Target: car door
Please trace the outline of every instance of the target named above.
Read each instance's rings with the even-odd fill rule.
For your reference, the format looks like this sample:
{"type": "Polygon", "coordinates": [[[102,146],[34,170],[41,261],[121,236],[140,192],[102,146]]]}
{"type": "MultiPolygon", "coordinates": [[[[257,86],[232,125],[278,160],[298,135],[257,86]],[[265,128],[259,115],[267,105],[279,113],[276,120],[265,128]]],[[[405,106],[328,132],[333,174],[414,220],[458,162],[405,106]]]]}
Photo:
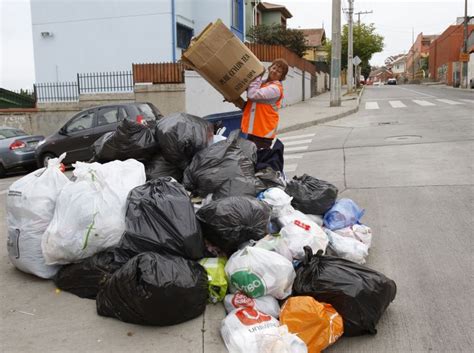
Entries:
{"type": "Polygon", "coordinates": [[[66,163],[72,163],[76,161],[88,161],[92,156],[90,149],[91,144],[94,142],[93,137],[95,121],[95,109],[90,109],[82,112],[69,121],[64,130],[66,137],[61,140],[61,146],[56,146],[57,149],[67,153],[66,159],[66,163]]]}

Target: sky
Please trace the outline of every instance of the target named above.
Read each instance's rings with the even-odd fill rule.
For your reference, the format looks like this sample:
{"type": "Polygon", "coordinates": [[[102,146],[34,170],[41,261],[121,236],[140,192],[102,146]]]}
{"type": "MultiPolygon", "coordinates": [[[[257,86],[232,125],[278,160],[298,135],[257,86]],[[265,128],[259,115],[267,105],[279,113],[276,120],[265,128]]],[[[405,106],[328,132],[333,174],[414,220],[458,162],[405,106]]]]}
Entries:
{"type": "MultiPolygon", "coordinates": [[[[440,34],[450,25],[455,23],[457,17],[464,16],[464,0],[382,0],[370,1],[354,0],[354,6],[355,12],[364,11],[373,11],[373,13],[360,16],[361,22],[368,23],[374,23],[377,33],[383,36],[385,45],[383,52],[375,54],[371,61],[371,65],[383,65],[384,61],[388,56],[408,52],[412,42],[412,29],[416,37],[421,31],[425,34],[440,34]]],[[[29,0],[0,0],[0,87],[17,90],[21,88],[31,89],[34,82],[34,63],[31,24],[31,18],[29,0]]],[[[269,2],[286,6],[293,16],[288,22],[289,28],[325,28],[327,38],[331,37],[332,0],[270,0],[269,2]]],[[[468,0],[468,14],[473,15],[473,0],[468,0]]],[[[342,8],[348,8],[348,0],[341,0],[342,8]]],[[[347,23],[347,18],[344,13],[341,18],[342,25],[347,23]]]]}

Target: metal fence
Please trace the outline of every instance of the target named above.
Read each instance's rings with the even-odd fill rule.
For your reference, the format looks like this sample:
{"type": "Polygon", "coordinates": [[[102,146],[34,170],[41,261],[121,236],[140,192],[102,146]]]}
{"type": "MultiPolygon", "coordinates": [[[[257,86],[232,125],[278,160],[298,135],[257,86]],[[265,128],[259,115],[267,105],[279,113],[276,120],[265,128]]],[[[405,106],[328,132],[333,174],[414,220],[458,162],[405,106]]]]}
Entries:
{"type": "Polygon", "coordinates": [[[130,92],[132,92],[134,87],[133,71],[116,71],[118,72],[88,73],[77,74],[77,79],[79,94],[96,93],[130,92]]]}
{"type": "Polygon", "coordinates": [[[69,102],[78,101],[79,97],[79,93],[78,86],[77,82],[55,82],[53,83],[38,83],[34,85],[36,94],[36,101],[41,103],[50,102],[69,102]]]}

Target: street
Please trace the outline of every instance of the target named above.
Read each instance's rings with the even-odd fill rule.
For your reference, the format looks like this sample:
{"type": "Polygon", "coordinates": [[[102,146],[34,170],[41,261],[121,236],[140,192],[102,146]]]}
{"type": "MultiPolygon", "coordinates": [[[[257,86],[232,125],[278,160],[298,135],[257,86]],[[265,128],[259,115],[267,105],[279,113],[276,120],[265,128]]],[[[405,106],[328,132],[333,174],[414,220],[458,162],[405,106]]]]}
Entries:
{"type": "MultiPolygon", "coordinates": [[[[350,198],[367,211],[361,221],[371,227],[374,235],[367,266],[385,274],[397,283],[397,296],[379,322],[377,335],[341,339],[326,352],[470,352],[473,344],[473,286],[474,170],[474,92],[438,86],[404,85],[394,86],[366,87],[358,112],[348,117],[305,129],[284,134],[286,173],[288,177],[305,173],[335,184],[339,189],[339,197],[350,198]]],[[[127,324],[114,319],[99,317],[95,310],[95,301],[80,298],[68,293],[56,290],[54,283],[21,273],[9,263],[6,247],[5,195],[9,185],[21,175],[0,180],[0,219],[1,223],[0,272],[1,299],[0,320],[1,352],[12,352],[193,352],[226,352],[219,333],[220,323],[225,314],[222,305],[208,305],[205,315],[180,325],[165,327],[149,327],[127,324]]]]}

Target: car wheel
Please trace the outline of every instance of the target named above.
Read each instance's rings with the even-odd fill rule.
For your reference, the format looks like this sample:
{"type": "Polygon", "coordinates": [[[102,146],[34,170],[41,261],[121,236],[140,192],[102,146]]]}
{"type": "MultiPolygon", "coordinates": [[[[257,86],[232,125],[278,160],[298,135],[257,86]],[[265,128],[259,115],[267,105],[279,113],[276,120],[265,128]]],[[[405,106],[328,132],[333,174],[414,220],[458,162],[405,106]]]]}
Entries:
{"type": "Polygon", "coordinates": [[[4,178],[6,175],[6,170],[2,164],[0,164],[0,178],[4,178]]]}
{"type": "Polygon", "coordinates": [[[54,154],[50,153],[46,153],[44,154],[43,154],[41,159],[43,168],[44,167],[47,167],[49,159],[56,158],[56,156],[54,154]]]}

